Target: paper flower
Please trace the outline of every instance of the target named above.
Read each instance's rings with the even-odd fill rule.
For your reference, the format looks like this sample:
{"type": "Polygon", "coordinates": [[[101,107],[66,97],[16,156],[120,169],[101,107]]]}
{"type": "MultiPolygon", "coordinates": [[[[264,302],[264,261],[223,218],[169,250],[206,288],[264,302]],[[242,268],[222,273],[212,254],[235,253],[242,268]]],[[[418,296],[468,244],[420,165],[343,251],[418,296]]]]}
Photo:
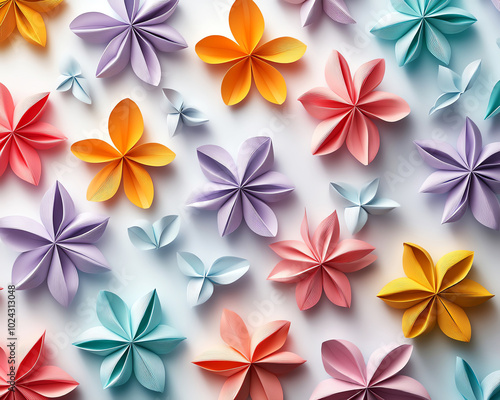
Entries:
{"type": "Polygon", "coordinates": [[[348,150],[357,160],[366,165],[373,161],[378,152],[380,143],[379,131],[371,119],[375,118],[390,122],[400,121],[410,113],[410,109],[407,103],[400,97],[389,93],[374,90],[381,82],[385,73],[385,61],[381,59],[373,60],[361,66],[352,79],[348,64],[342,55],[337,51],[333,51],[327,62],[325,73],[327,83],[329,88],[315,88],[307,92],[298,99],[310,115],[322,121],[315,130],[312,140],[312,154],[317,155],[323,155],[335,152],[346,142],[348,150]]]}
{"type": "Polygon", "coordinates": [[[471,326],[463,307],[470,307],[479,305],[493,297],[486,289],[476,282],[466,278],[472,266],[474,252],[462,250],[450,252],[442,257],[435,266],[431,257],[422,247],[409,243],[404,243],[403,266],[407,278],[400,278],[391,282],[382,289],[378,295],[389,306],[400,309],[406,309],[402,324],[404,335],[409,338],[417,337],[429,331],[435,326],[436,320],[442,332],[452,339],[469,342],[471,337],[471,326]]]}
{"type": "Polygon", "coordinates": [[[499,229],[500,223],[500,204],[496,195],[500,189],[500,142],[491,143],[483,147],[481,134],[478,128],[468,117],[458,140],[457,149],[444,142],[439,142],[428,140],[415,142],[423,160],[438,171],[431,174],[420,188],[420,192],[441,194],[448,193],[442,220],[442,223],[454,222],[460,219],[465,213],[469,205],[474,216],[478,222],[492,229],[499,229]]]}
{"type": "Polygon", "coordinates": [[[138,207],[146,209],[151,206],[154,195],[154,187],[150,175],[142,165],[158,167],[167,165],[173,161],[175,154],[166,146],[156,143],[137,144],[143,135],[144,125],[142,114],[136,103],[129,99],[123,99],[112,111],[109,120],[108,128],[111,139],[116,148],[111,147],[108,143],[98,139],[88,139],[77,142],[72,145],[71,150],[76,157],[88,163],[108,163],[105,167],[97,174],[88,187],[87,200],[99,202],[105,201],[113,197],[120,186],[123,177],[124,191],[129,200],[138,207]]]}
{"type": "Polygon", "coordinates": [[[150,250],[159,249],[166,246],[175,240],[179,234],[180,226],[180,218],[176,215],[168,215],[156,221],[152,224],[148,221],[140,221],[134,226],[128,228],[128,233],[130,240],[135,247],[141,250],[150,250]]]}
{"type": "Polygon", "coordinates": [[[500,112],[500,81],[498,81],[492,90],[488,104],[487,111],[486,115],[484,119],[488,119],[499,114],[500,112]]]}
{"type": "Polygon", "coordinates": [[[229,400],[246,399],[250,396],[251,400],[283,400],[283,393],[281,385],[276,375],[287,373],[306,362],[295,353],[280,351],[286,341],[291,323],[287,321],[274,321],[259,327],[251,337],[243,320],[235,313],[225,309],[222,314],[220,331],[221,337],[229,347],[225,347],[208,351],[203,354],[192,363],[206,370],[227,377],[226,382],[222,388],[219,399],[229,400]]]}
{"type": "Polygon", "coordinates": [[[12,97],[8,89],[0,82],[0,176],[2,176],[9,164],[15,174],[25,181],[34,185],[38,185],[41,174],[41,162],[37,150],[52,148],[67,139],[60,131],[48,123],[39,121],[42,115],[50,93],[43,93],[31,96],[23,100],[15,107],[12,97]]]}
{"type": "Polygon", "coordinates": [[[41,224],[27,217],[16,216],[0,218],[0,238],[15,250],[22,252],[15,261],[12,271],[12,282],[18,290],[32,289],[47,281],[48,288],[54,298],[64,306],[68,306],[72,301],[77,291],[79,283],[78,270],[87,273],[96,273],[107,272],[109,268],[108,263],[98,248],[94,245],[104,233],[109,218],[87,213],[77,214],[71,197],[61,183],[57,182],[54,186],[46,192],[41,202],[40,213],[41,224]]]}
{"type": "Polygon", "coordinates": [[[167,125],[170,136],[174,136],[179,125],[183,124],[190,127],[201,125],[208,122],[208,118],[200,111],[191,107],[187,107],[181,94],[173,89],[163,89],[163,93],[169,103],[169,112],[167,116],[167,125]]]}
{"type": "Polygon", "coordinates": [[[248,260],[241,258],[228,256],[219,258],[210,266],[206,267],[202,261],[194,254],[185,252],[176,253],[179,268],[183,274],[191,278],[188,285],[187,292],[187,298],[190,305],[195,306],[200,305],[209,300],[213,293],[214,289],[214,285],[228,285],[240,279],[248,270],[250,266],[248,260]]]}
{"type": "Polygon", "coordinates": [[[381,19],[371,30],[374,35],[387,40],[397,40],[396,47],[396,58],[400,67],[418,58],[424,43],[432,55],[445,64],[449,64],[451,56],[451,47],[445,35],[456,34],[464,31],[477,21],[475,17],[464,9],[449,6],[450,0],[390,0],[396,11],[381,19]]]}
{"type": "Polygon", "coordinates": [[[57,366],[42,366],[43,360],[45,333],[38,340],[21,361],[16,360],[16,370],[14,382],[12,386],[9,381],[11,378],[8,372],[13,364],[8,363],[9,355],[9,350],[0,347],[0,400],[43,400],[55,398],[59,398],[73,391],[79,384],[68,374],[57,366]]]}
{"type": "Polygon", "coordinates": [[[322,357],[325,370],[333,378],[321,382],[314,391],[310,400],[363,400],[367,399],[388,400],[430,400],[430,396],[422,384],[410,377],[398,374],[409,362],[414,346],[406,345],[393,346],[389,350],[382,348],[373,353],[366,366],[362,353],[353,343],[343,340],[331,340],[322,343],[322,357]]]}
{"type": "Polygon", "coordinates": [[[90,89],[88,82],[82,74],[81,68],[78,62],[74,58],[70,57],[63,65],[61,69],[62,74],[59,78],[56,90],[61,91],[67,91],[71,89],[73,96],[82,102],[87,104],[91,104],[90,89]]]}
{"type": "Polygon", "coordinates": [[[49,11],[59,5],[64,0],[4,0],[0,2],[0,42],[8,38],[17,26],[18,29],[22,36],[29,42],[43,46],[46,46],[46,30],[44,21],[40,13],[49,11]]]}
{"type": "Polygon", "coordinates": [[[322,12],[326,13],[331,19],[342,24],[352,24],[356,22],[351,16],[344,0],[284,0],[289,3],[294,4],[302,4],[300,13],[302,25],[304,27],[316,22],[320,19],[322,12]]]}
{"type": "Polygon", "coordinates": [[[379,184],[379,179],[377,178],[363,186],[362,190],[359,190],[347,183],[331,183],[331,185],[339,194],[353,205],[345,208],[344,215],[347,227],[352,234],[359,232],[365,225],[368,219],[368,215],[382,215],[400,206],[397,202],[387,198],[382,198],[377,196],[379,184]]]}
{"type": "Polygon", "coordinates": [[[174,12],[179,0],[146,0],[142,2],[138,0],[108,0],[109,4],[118,16],[118,19],[98,12],[91,12],[80,15],[71,22],[70,29],[78,36],[92,43],[107,44],[98,65],[96,73],[97,77],[105,78],[117,75],[130,63],[136,76],[147,83],[156,86],[160,83],[162,72],[157,52],[173,52],[187,47],[185,40],[175,29],[165,23],[174,12]]]}
{"type": "Polygon", "coordinates": [[[460,393],[465,400],[494,400],[498,398],[498,394],[500,391],[500,371],[496,371],[490,374],[480,383],[474,372],[468,363],[458,356],[456,362],[455,382],[460,393]]]}
{"type": "Polygon", "coordinates": [[[492,0],[493,5],[500,11],[500,0],[492,0]]]}
{"type": "Polygon", "coordinates": [[[198,42],[195,49],[199,57],[208,64],[234,63],[223,79],[221,90],[223,101],[228,105],[234,105],[240,102],[248,95],[252,82],[252,75],[256,86],[262,96],[271,103],[281,104],[285,101],[287,92],[285,80],[278,70],[268,63],[292,63],[300,59],[306,51],[306,45],[296,39],[289,37],[281,37],[259,45],[264,32],[264,19],[260,10],[253,0],[235,0],[229,14],[229,23],[235,42],[223,36],[216,35],[207,37],[198,42]]]}
{"type": "Polygon", "coordinates": [[[102,326],[92,328],[83,333],[74,344],[79,348],[104,357],[100,372],[101,382],[104,388],[120,386],[128,382],[133,372],[140,384],[150,390],[157,392],[163,392],[165,388],[165,367],[159,355],[170,353],[181,342],[185,339],[177,330],[167,325],[161,324],[162,316],[161,306],[156,290],[149,293],[135,302],[130,310],[120,297],[113,293],[106,291],[100,291],[97,300],[97,315],[102,326]]]}
{"type": "Polygon", "coordinates": [[[318,303],[322,295],[323,290],[332,303],[342,307],[350,307],[351,301],[351,288],[346,273],[357,271],[362,269],[373,263],[376,259],[376,255],[370,254],[375,248],[367,243],[354,239],[346,239],[339,241],[340,228],[336,211],[323,220],[311,239],[309,232],[307,217],[305,213],[301,228],[301,234],[303,242],[292,240],[277,242],[270,245],[271,249],[284,260],[278,263],[269,276],[269,280],[286,283],[296,283],[296,299],[300,310],[307,310],[318,303]]]}
{"type": "Polygon", "coordinates": [[[274,157],[271,137],[254,137],[245,141],[240,148],[236,164],[228,152],[219,146],[211,145],[202,146],[197,149],[199,162],[203,173],[210,180],[210,184],[195,192],[188,201],[188,205],[196,208],[210,210],[218,210],[218,224],[220,236],[225,236],[236,230],[244,219],[249,228],[257,234],[263,236],[276,236],[278,228],[277,218],[272,210],[266,203],[279,202],[295,188],[283,174],[271,170],[274,162],[274,157]]]}

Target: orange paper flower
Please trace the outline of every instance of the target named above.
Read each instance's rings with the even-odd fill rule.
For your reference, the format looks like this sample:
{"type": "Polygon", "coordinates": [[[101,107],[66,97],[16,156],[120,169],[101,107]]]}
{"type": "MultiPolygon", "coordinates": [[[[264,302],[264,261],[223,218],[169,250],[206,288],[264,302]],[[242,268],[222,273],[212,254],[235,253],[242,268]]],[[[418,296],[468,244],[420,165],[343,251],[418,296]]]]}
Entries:
{"type": "Polygon", "coordinates": [[[236,42],[231,40],[226,37],[217,35],[209,36],[198,42],[195,49],[199,57],[206,63],[213,64],[234,63],[223,79],[221,90],[223,101],[228,105],[234,105],[242,101],[247,95],[250,89],[252,81],[252,75],[258,90],[265,99],[276,104],[281,104],[285,101],[287,92],[285,80],[279,71],[268,63],[291,63],[300,59],[305,52],[307,46],[297,39],[289,37],[281,37],[258,46],[263,34],[265,25],[263,16],[260,10],[253,0],[236,0],[231,8],[229,15],[230,28],[236,42]]]}
{"type": "Polygon", "coordinates": [[[137,206],[143,208],[150,208],[154,195],[154,188],[152,180],[149,174],[141,165],[154,166],[165,166],[174,160],[175,154],[165,146],[155,143],[137,144],[143,134],[144,126],[142,114],[136,103],[129,99],[124,99],[114,108],[110,115],[108,127],[111,139],[115,145],[116,149],[100,139],[90,139],[77,142],[72,145],[71,150],[77,157],[86,162],[93,163],[108,163],[95,177],[90,183],[87,193],[87,199],[91,201],[105,201],[113,197],[119,188],[123,176],[123,180],[125,193],[130,201],[137,206]]]}

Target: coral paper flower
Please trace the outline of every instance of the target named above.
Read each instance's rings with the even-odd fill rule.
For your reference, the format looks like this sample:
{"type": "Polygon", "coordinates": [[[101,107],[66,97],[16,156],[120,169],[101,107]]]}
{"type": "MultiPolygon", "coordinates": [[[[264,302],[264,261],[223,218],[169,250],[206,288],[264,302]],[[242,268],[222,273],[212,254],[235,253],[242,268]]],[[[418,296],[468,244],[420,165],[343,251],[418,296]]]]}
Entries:
{"type": "Polygon", "coordinates": [[[136,103],[129,99],[124,99],[114,108],[110,115],[108,127],[111,139],[116,148],[99,139],[89,139],[77,142],[72,145],[71,149],[75,156],[86,162],[93,163],[108,163],[105,167],[97,174],[88,187],[87,199],[91,201],[105,201],[113,197],[121,184],[122,174],[125,193],[130,201],[137,206],[146,209],[151,206],[154,195],[154,188],[152,180],[149,174],[141,165],[154,166],[165,166],[174,160],[175,154],[165,146],[157,143],[137,144],[143,134],[144,126],[142,114],[136,103]]]}
{"type": "Polygon", "coordinates": [[[306,45],[296,39],[289,37],[281,37],[259,45],[263,35],[265,25],[263,16],[260,10],[253,0],[235,0],[229,14],[229,23],[235,42],[223,36],[215,35],[206,37],[197,43],[195,49],[199,57],[206,63],[213,64],[234,63],[223,79],[221,90],[223,101],[228,105],[233,105],[242,101],[247,95],[251,87],[252,77],[261,95],[270,102],[277,104],[281,104],[285,101],[287,92],[285,80],[278,70],[268,63],[292,63],[300,59],[306,51],[306,45]]]}
{"type": "Polygon", "coordinates": [[[357,271],[362,269],[373,263],[376,259],[376,255],[370,254],[375,248],[367,243],[354,239],[347,239],[339,241],[340,228],[336,211],[322,221],[311,239],[306,214],[304,217],[301,228],[301,235],[304,242],[288,240],[270,244],[271,249],[285,260],[278,263],[269,276],[269,280],[286,283],[296,283],[296,297],[298,306],[302,310],[308,309],[319,303],[323,290],[331,302],[342,307],[350,307],[351,301],[351,288],[346,273],[357,271]]]}
{"type": "Polygon", "coordinates": [[[463,307],[470,307],[479,305],[493,297],[485,288],[476,282],[466,278],[472,266],[474,252],[462,250],[450,252],[441,258],[435,266],[431,257],[423,248],[411,243],[404,243],[403,267],[407,277],[394,280],[384,287],[377,296],[392,307],[406,310],[403,316],[402,326],[405,337],[413,338],[429,331],[435,326],[436,320],[443,333],[456,340],[469,342],[471,337],[471,326],[463,307]]]}
{"type": "Polygon", "coordinates": [[[12,364],[8,364],[8,356],[3,348],[0,346],[0,400],[43,400],[62,397],[75,389],[79,384],[68,374],[57,366],[42,366],[45,335],[45,332],[21,361],[17,365],[15,377],[15,381],[12,387],[9,381],[11,376],[6,375],[12,364]]]}
{"type": "Polygon", "coordinates": [[[0,42],[6,39],[14,30],[17,27],[22,36],[29,42],[43,46],[46,46],[46,30],[44,21],[40,13],[49,11],[59,5],[64,0],[4,0],[0,2],[0,42]]]}
{"type": "Polygon", "coordinates": [[[61,142],[67,139],[60,131],[48,123],[39,121],[47,104],[49,93],[41,93],[27,98],[15,106],[11,95],[5,86],[0,83],[0,176],[2,176],[9,164],[15,174],[20,178],[34,185],[38,185],[41,174],[41,162],[37,150],[52,148],[61,142]]]}
{"type": "Polygon", "coordinates": [[[219,400],[233,400],[246,399],[250,396],[251,400],[283,400],[283,393],[281,385],[276,375],[286,373],[303,364],[305,360],[291,352],[280,351],[286,341],[291,323],[287,321],[274,321],[262,326],[250,336],[244,321],[236,313],[224,309],[221,321],[220,333],[223,340],[230,347],[224,347],[205,352],[193,363],[206,370],[227,377],[220,394],[219,400]]]}
{"type": "Polygon", "coordinates": [[[381,82],[385,73],[385,61],[381,59],[373,60],[362,65],[356,72],[353,78],[346,60],[338,51],[333,51],[327,63],[325,73],[327,83],[330,88],[315,88],[307,92],[299,98],[305,108],[310,115],[322,121],[315,130],[312,140],[312,154],[317,155],[323,155],[335,152],[346,142],[348,149],[357,160],[366,165],[373,161],[378,152],[380,144],[379,132],[376,126],[372,121],[374,118],[389,122],[396,122],[407,116],[410,112],[409,105],[400,97],[390,93],[374,90],[381,82]]]}

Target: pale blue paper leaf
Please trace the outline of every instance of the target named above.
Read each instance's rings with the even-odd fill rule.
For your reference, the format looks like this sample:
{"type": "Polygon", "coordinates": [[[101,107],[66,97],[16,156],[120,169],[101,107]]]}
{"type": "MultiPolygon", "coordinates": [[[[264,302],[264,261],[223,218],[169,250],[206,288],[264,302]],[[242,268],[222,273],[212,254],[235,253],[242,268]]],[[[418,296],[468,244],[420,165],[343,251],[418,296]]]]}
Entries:
{"type": "Polygon", "coordinates": [[[192,307],[202,304],[209,300],[212,295],[214,291],[214,285],[209,279],[205,278],[193,278],[188,282],[187,291],[187,298],[188,304],[192,307]]]}
{"type": "Polygon", "coordinates": [[[92,102],[91,98],[89,94],[90,90],[90,86],[85,78],[82,77],[78,78],[74,78],[72,88],[72,92],[73,96],[82,102],[87,104],[91,104],[92,102]]]}
{"type": "Polygon", "coordinates": [[[396,202],[390,199],[382,198],[376,198],[368,204],[363,205],[363,207],[369,214],[374,215],[382,215],[387,213],[395,208],[400,207],[399,203],[396,202]]]}
{"type": "Polygon", "coordinates": [[[179,124],[181,120],[181,114],[177,112],[174,112],[167,115],[167,129],[169,133],[170,137],[172,137],[176,134],[179,124]]]}
{"type": "Polygon", "coordinates": [[[61,72],[70,76],[76,76],[82,74],[82,71],[80,66],[78,62],[72,57],[69,57],[62,63],[61,68],[61,72]]]}
{"type": "Polygon", "coordinates": [[[359,197],[361,206],[362,205],[368,203],[374,199],[377,193],[379,185],[379,179],[377,178],[367,184],[361,189],[359,197]]]}
{"type": "Polygon", "coordinates": [[[73,78],[70,76],[64,75],[59,76],[57,82],[56,90],[61,91],[67,91],[71,89],[73,84],[73,78]]]}
{"type": "Polygon", "coordinates": [[[221,285],[227,285],[233,283],[242,277],[249,269],[250,265],[248,260],[242,258],[225,256],[220,258],[215,261],[208,271],[207,276],[213,283],[221,285]]]}
{"type": "Polygon", "coordinates": [[[500,113],[500,81],[498,81],[495,85],[491,93],[488,105],[485,119],[487,119],[497,115],[500,113]]]}
{"type": "Polygon", "coordinates": [[[62,63],[60,70],[62,75],[58,78],[56,91],[68,91],[70,88],[74,97],[87,104],[91,104],[92,102],[90,94],[90,86],[85,78],[82,74],[81,68],[78,62],[74,58],[70,57],[62,63]]]}
{"type": "Polygon", "coordinates": [[[457,356],[456,363],[455,380],[457,388],[464,398],[466,400],[483,400],[483,393],[481,387],[477,378],[469,364],[461,358],[457,356]]]}
{"type": "Polygon", "coordinates": [[[345,208],[344,212],[344,216],[347,228],[353,234],[357,233],[364,227],[366,223],[368,218],[368,214],[363,208],[358,206],[350,207],[345,208]]]}
{"type": "Polygon", "coordinates": [[[457,73],[450,69],[441,65],[440,65],[438,69],[438,86],[442,91],[447,92],[453,92],[453,93],[462,91],[462,78],[457,73]]]}
{"type": "Polygon", "coordinates": [[[154,234],[152,225],[147,221],[140,221],[136,223],[136,226],[128,227],[128,232],[129,238],[133,245],[140,250],[149,250],[158,249],[154,234]]]}
{"type": "Polygon", "coordinates": [[[439,96],[434,105],[429,111],[429,115],[431,115],[437,111],[438,111],[447,107],[459,100],[461,96],[461,95],[460,91],[455,93],[445,93],[440,96],[439,96]]]}
{"type": "Polygon", "coordinates": [[[180,93],[172,89],[164,88],[163,93],[167,99],[170,107],[170,110],[167,116],[167,126],[170,136],[174,136],[181,123],[189,127],[197,126],[208,122],[208,118],[200,111],[191,107],[186,107],[183,97],[180,93]]]}
{"type": "Polygon", "coordinates": [[[355,204],[359,204],[359,194],[357,189],[353,186],[349,184],[345,183],[338,183],[331,182],[331,186],[343,197],[347,200],[355,204]]]}
{"type": "Polygon", "coordinates": [[[160,357],[154,353],[146,349],[139,346],[133,346],[133,367],[134,373],[138,381],[145,387],[153,391],[162,393],[165,388],[165,367],[160,357]]]}
{"type": "Polygon", "coordinates": [[[462,91],[464,92],[468,90],[473,86],[480,74],[481,68],[481,60],[477,60],[467,65],[463,72],[461,80],[462,80],[462,91]]]}
{"type": "Polygon", "coordinates": [[[484,400],[500,400],[500,371],[495,371],[487,376],[481,383],[481,388],[482,386],[483,392],[484,400]]]}
{"type": "Polygon", "coordinates": [[[181,113],[183,123],[187,126],[198,126],[207,122],[208,122],[208,119],[206,115],[200,111],[196,109],[192,108],[187,108],[183,110],[182,115],[181,113]]]}
{"type": "Polygon", "coordinates": [[[148,221],[138,221],[135,226],[128,228],[128,235],[133,245],[140,250],[149,250],[158,249],[166,246],[175,240],[179,233],[180,229],[180,218],[176,215],[170,215],[162,218],[152,224],[148,221]]]}
{"type": "Polygon", "coordinates": [[[138,340],[146,335],[156,328],[160,323],[162,318],[161,305],[157,294],[156,289],[136,301],[133,305],[130,311],[132,331],[134,340],[138,340]]]}
{"type": "Polygon", "coordinates": [[[136,341],[137,344],[157,354],[168,354],[178,346],[182,341],[186,339],[177,329],[166,325],[158,325],[154,330],[136,341]]]}
{"type": "Polygon", "coordinates": [[[74,345],[79,348],[101,356],[106,356],[117,351],[121,348],[128,346],[128,341],[122,337],[117,335],[108,329],[102,326],[93,327],[79,335],[74,345]]]}
{"type": "Polygon", "coordinates": [[[203,262],[195,255],[191,253],[185,252],[180,252],[176,254],[179,268],[183,274],[189,277],[205,277],[205,267],[203,262]]]}
{"type": "Polygon", "coordinates": [[[101,291],[98,295],[96,309],[98,318],[102,325],[109,330],[126,339],[131,339],[130,320],[130,314],[127,306],[120,297],[109,291],[101,291]]]}
{"type": "Polygon", "coordinates": [[[441,61],[448,66],[451,58],[451,47],[448,41],[442,32],[430,23],[427,22],[425,26],[425,32],[426,44],[428,49],[434,57],[441,61]]]}
{"type": "Polygon", "coordinates": [[[117,351],[107,356],[103,361],[101,365],[100,374],[101,382],[104,389],[111,387],[119,386],[127,382],[131,377],[133,368],[132,355],[128,346],[125,349],[117,351]]]}
{"type": "Polygon", "coordinates": [[[175,90],[166,88],[165,88],[163,89],[162,90],[164,95],[167,99],[168,101],[170,106],[175,110],[180,113],[183,107],[184,103],[184,102],[183,98],[181,94],[175,90]]]}

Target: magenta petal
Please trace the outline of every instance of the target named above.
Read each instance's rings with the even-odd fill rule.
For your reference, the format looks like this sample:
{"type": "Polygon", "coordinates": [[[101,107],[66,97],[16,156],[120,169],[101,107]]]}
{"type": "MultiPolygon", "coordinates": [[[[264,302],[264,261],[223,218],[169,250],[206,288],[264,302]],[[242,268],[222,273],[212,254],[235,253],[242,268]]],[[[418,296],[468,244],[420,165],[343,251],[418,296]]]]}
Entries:
{"type": "Polygon", "coordinates": [[[102,55],[97,68],[96,75],[98,77],[104,78],[114,76],[120,72],[129,64],[131,55],[131,35],[130,30],[125,30],[110,41],[102,55]]]}
{"type": "Polygon", "coordinates": [[[494,193],[481,179],[476,176],[473,176],[470,189],[470,204],[472,213],[478,222],[492,229],[498,230],[500,221],[500,204],[498,198],[494,193]]]}
{"type": "Polygon", "coordinates": [[[45,281],[51,264],[53,251],[51,246],[47,245],[21,254],[17,257],[12,269],[12,281],[16,288],[20,290],[31,289],[37,287],[45,281]]]}
{"type": "Polygon", "coordinates": [[[164,52],[171,52],[180,50],[187,47],[187,43],[177,30],[165,24],[159,25],[145,25],[136,28],[140,31],[141,36],[148,41],[158,50],[164,52]]]}
{"type": "Polygon", "coordinates": [[[18,216],[10,216],[8,217],[0,218],[0,237],[4,243],[8,245],[17,251],[22,252],[28,251],[51,244],[51,239],[45,228],[37,222],[29,218],[18,216]]]}
{"type": "Polygon", "coordinates": [[[63,244],[61,248],[77,269],[86,273],[98,273],[107,272],[110,268],[107,261],[99,249],[95,245],[89,244],[63,244]]]}
{"type": "Polygon", "coordinates": [[[161,77],[161,68],[160,63],[152,45],[139,34],[134,32],[131,36],[131,48],[130,59],[132,67],[135,73],[140,79],[149,84],[156,86],[160,83],[161,77]]]}
{"type": "Polygon", "coordinates": [[[92,43],[108,43],[125,31],[129,25],[104,14],[96,12],[88,12],[77,17],[70,23],[70,29],[78,36],[92,43]]]}
{"type": "Polygon", "coordinates": [[[47,283],[49,290],[54,298],[62,305],[66,307],[71,303],[77,291],[79,280],[77,271],[71,260],[61,251],[54,251],[51,263],[47,277],[47,283]]]}
{"type": "Polygon", "coordinates": [[[249,194],[245,194],[241,196],[242,200],[243,213],[246,223],[251,230],[261,236],[270,237],[276,236],[278,229],[278,224],[276,216],[270,207],[264,202],[249,194]]]}
{"type": "Polygon", "coordinates": [[[238,191],[227,201],[224,204],[219,210],[217,216],[219,232],[221,236],[227,235],[233,232],[238,228],[241,223],[243,216],[241,197],[238,191]]]}

